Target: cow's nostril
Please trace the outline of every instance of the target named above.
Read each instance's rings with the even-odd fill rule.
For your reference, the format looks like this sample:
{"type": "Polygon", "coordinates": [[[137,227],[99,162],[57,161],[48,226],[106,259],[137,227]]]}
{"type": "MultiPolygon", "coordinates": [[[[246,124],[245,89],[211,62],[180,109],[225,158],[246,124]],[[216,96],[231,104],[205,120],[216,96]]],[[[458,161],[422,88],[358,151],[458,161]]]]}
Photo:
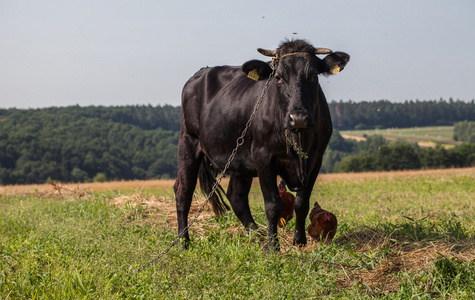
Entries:
{"type": "Polygon", "coordinates": [[[293,127],[295,126],[295,120],[293,115],[291,115],[289,116],[290,120],[290,126],[293,127]]]}
{"type": "Polygon", "coordinates": [[[306,114],[291,114],[289,115],[290,123],[289,121],[290,126],[294,129],[303,129],[307,127],[308,117],[308,115],[306,114]]]}

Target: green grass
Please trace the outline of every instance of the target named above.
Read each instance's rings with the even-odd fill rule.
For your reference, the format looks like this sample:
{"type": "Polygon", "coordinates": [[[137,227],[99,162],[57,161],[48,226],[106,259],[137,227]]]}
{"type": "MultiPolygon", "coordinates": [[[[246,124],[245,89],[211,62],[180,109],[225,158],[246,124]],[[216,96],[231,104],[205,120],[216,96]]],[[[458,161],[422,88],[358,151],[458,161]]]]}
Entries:
{"type": "MultiPolygon", "coordinates": [[[[257,234],[248,236],[231,211],[221,218],[207,217],[196,224],[191,230],[192,242],[188,252],[176,246],[167,255],[138,274],[133,272],[168,246],[176,237],[175,225],[164,219],[168,211],[139,204],[153,196],[151,191],[133,192],[137,202],[128,201],[122,206],[110,205],[111,201],[125,192],[92,193],[84,197],[67,198],[28,196],[3,196],[0,200],[0,299],[7,299],[206,299],[302,299],[323,297],[350,299],[383,298],[392,299],[427,299],[434,298],[472,299],[475,294],[475,218],[474,195],[475,177],[471,176],[416,177],[336,181],[318,183],[312,196],[311,205],[317,200],[325,208],[335,213],[339,221],[338,232],[332,244],[310,242],[303,250],[288,246],[292,228],[287,227],[280,237],[283,250],[277,254],[264,253],[264,239],[257,234]]],[[[250,195],[254,217],[259,224],[266,224],[259,187],[254,185],[250,195]]],[[[168,189],[167,196],[158,200],[174,205],[168,189]]]]}
{"type": "Polygon", "coordinates": [[[346,135],[358,137],[368,136],[377,134],[389,139],[395,140],[398,139],[404,139],[413,142],[421,142],[435,145],[440,143],[444,146],[453,146],[461,143],[453,140],[453,126],[435,126],[433,127],[400,128],[365,130],[355,130],[341,131],[341,135],[346,135]]]}

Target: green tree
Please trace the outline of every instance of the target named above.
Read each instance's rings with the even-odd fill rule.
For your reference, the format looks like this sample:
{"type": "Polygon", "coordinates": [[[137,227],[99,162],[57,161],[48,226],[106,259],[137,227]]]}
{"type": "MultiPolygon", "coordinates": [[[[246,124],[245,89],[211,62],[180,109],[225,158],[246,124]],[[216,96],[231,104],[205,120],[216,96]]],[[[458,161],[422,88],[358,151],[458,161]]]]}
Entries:
{"type": "Polygon", "coordinates": [[[475,122],[474,122],[462,121],[464,122],[459,122],[454,125],[454,137],[453,135],[454,140],[458,141],[462,141],[471,143],[475,143],[475,122]]]}
{"type": "Polygon", "coordinates": [[[343,172],[359,172],[370,171],[375,170],[374,162],[374,158],[367,152],[363,152],[357,155],[351,155],[344,158],[338,166],[338,171],[343,172]]]}
{"type": "Polygon", "coordinates": [[[85,182],[89,181],[89,178],[87,172],[84,171],[79,168],[75,167],[71,172],[71,176],[70,177],[73,182],[85,182]]]}
{"type": "Polygon", "coordinates": [[[107,177],[105,173],[100,172],[96,174],[93,179],[94,182],[105,182],[107,181],[107,177]]]}
{"type": "Polygon", "coordinates": [[[394,143],[381,146],[378,151],[374,153],[375,155],[374,160],[375,158],[374,165],[376,170],[382,170],[386,171],[393,170],[401,170],[416,169],[420,168],[420,164],[419,159],[417,153],[417,145],[412,145],[406,142],[402,141],[398,141],[394,143]]]}

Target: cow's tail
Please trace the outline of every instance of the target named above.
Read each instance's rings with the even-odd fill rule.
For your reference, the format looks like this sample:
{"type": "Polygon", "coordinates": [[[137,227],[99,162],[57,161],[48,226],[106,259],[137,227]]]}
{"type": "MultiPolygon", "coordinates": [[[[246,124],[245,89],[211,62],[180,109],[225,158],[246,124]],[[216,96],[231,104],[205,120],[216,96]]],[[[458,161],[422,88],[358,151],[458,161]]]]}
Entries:
{"type": "MultiPolygon", "coordinates": [[[[199,170],[199,179],[201,191],[207,196],[210,194],[216,182],[216,171],[211,167],[210,162],[205,155],[199,170]]],[[[231,208],[224,202],[225,193],[222,187],[218,183],[218,187],[216,190],[211,196],[209,200],[212,206],[215,215],[220,216],[224,214],[228,210],[231,208]]]]}

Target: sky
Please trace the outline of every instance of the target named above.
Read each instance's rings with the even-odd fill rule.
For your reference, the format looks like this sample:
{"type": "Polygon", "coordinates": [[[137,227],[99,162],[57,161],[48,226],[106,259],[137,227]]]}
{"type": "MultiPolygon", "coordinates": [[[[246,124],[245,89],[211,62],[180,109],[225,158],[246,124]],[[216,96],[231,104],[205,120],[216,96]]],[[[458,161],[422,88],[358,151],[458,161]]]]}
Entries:
{"type": "Polygon", "coordinates": [[[56,1],[0,0],[0,108],[35,108],[77,105],[83,106],[166,105],[180,106],[181,102],[181,90],[186,81],[202,67],[221,65],[240,65],[251,59],[269,60],[257,52],[256,47],[274,49],[285,39],[305,39],[317,47],[324,47],[350,54],[351,60],[339,75],[319,78],[327,100],[360,101],[388,100],[394,102],[409,100],[434,100],[451,98],[469,101],[475,98],[475,0],[410,0],[388,1],[383,0],[281,1],[241,0],[237,1],[211,0],[193,1],[89,0],[56,1]]]}

